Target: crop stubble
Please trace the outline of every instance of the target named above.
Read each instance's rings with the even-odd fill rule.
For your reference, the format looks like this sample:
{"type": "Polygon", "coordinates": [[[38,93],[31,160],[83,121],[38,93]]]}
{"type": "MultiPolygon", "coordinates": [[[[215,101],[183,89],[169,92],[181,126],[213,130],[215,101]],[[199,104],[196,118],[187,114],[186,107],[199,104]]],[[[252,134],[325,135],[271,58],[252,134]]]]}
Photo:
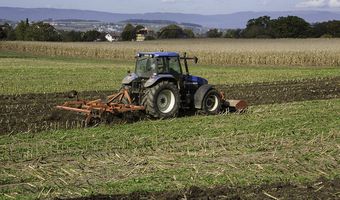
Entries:
{"type": "MultiPolygon", "coordinates": [[[[47,94],[32,94],[10,95],[0,95],[0,102],[2,102],[0,106],[1,111],[0,118],[0,134],[9,134],[21,132],[37,132],[47,130],[51,130],[75,128],[83,127],[83,121],[84,117],[80,115],[71,112],[55,110],[55,106],[69,100],[64,93],[49,93],[47,94]]],[[[252,84],[220,85],[216,86],[219,90],[224,91],[228,99],[244,99],[251,105],[270,104],[309,100],[340,98],[340,77],[333,78],[313,79],[308,79],[296,81],[286,81],[252,84]]],[[[87,91],[81,93],[83,98],[87,99],[98,98],[102,94],[109,95],[113,91],[87,91]]]]}
{"type": "Polygon", "coordinates": [[[99,195],[86,197],[74,198],[69,200],[96,200],[135,199],[211,199],[251,199],[255,200],[272,199],[337,199],[339,196],[338,189],[340,186],[340,179],[338,178],[334,180],[328,180],[321,178],[314,182],[309,183],[305,186],[286,183],[281,183],[257,185],[253,185],[245,187],[235,187],[217,186],[213,188],[201,188],[193,186],[183,191],[150,192],[136,192],[129,194],[107,195],[99,195]]]}

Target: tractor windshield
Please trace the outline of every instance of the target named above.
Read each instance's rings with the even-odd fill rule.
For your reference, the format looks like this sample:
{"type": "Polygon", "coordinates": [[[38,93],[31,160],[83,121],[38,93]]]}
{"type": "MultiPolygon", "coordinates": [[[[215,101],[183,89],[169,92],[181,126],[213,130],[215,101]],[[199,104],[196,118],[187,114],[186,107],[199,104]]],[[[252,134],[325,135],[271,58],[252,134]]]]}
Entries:
{"type": "Polygon", "coordinates": [[[144,78],[150,77],[155,73],[160,74],[165,73],[178,74],[182,74],[182,72],[180,62],[178,57],[157,57],[155,58],[147,56],[137,58],[136,67],[135,73],[140,77],[146,77],[144,78]]]}
{"type": "Polygon", "coordinates": [[[140,77],[150,77],[155,73],[164,73],[166,70],[165,66],[164,68],[163,59],[161,58],[153,58],[145,56],[146,57],[141,57],[137,59],[135,73],[140,77]]]}
{"type": "Polygon", "coordinates": [[[139,59],[138,57],[136,64],[136,68],[135,73],[140,77],[150,77],[153,73],[157,73],[156,72],[154,64],[154,58],[146,57],[140,57],[139,59]]]}

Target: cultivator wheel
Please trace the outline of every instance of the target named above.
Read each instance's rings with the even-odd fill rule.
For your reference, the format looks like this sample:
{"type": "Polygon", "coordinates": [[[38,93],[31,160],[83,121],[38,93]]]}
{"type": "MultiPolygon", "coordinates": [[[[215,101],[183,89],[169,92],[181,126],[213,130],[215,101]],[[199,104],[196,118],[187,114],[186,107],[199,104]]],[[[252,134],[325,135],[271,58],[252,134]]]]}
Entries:
{"type": "Polygon", "coordinates": [[[89,117],[91,118],[87,118],[85,121],[85,127],[93,127],[98,126],[101,122],[102,124],[102,119],[98,117],[89,117]]]}

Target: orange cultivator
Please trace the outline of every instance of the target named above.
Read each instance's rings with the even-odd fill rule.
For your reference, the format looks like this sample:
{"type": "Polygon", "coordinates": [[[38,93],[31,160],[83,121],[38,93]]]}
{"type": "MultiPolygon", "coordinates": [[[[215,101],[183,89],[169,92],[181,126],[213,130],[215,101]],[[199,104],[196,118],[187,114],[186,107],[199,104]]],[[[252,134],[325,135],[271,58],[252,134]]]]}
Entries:
{"type": "MultiPolygon", "coordinates": [[[[86,118],[85,119],[85,124],[91,124],[93,119],[97,119],[102,120],[103,116],[107,116],[107,114],[116,115],[127,112],[140,111],[146,109],[142,106],[132,105],[132,101],[127,89],[122,89],[119,93],[110,95],[104,99],[99,99],[91,101],[81,100],[65,102],[63,105],[55,107],[64,110],[72,111],[85,114],[86,118]]],[[[77,92],[74,91],[72,96],[77,96],[77,92]]]]}

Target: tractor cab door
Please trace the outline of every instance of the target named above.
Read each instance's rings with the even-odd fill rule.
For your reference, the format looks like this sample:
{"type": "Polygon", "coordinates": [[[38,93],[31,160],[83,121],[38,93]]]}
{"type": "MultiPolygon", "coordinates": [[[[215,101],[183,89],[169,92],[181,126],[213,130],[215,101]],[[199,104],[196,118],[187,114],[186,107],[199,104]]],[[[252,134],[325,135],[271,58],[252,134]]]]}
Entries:
{"type": "Polygon", "coordinates": [[[182,71],[179,58],[177,57],[165,57],[164,62],[165,62],[165,66],[168,70],[168,72],[176,77],[177,76],[182,75],[182,71]]]}
{"type": "Polygon", "coordinates": [[[159,74],[163,74],[167,73],[167,69],[165,65],[164,64],[163,58],[162,57],[159,57],[155,58],[154,64],[157,72],[159,74]]]}
{"type": "Polygon", "coordinates": [[[183,85],[183,77],[182,70],[179,57],[165,57],[164,60],[164,65],[169,73],[174,76],[179,85],[179,86],[183,85]]]}

